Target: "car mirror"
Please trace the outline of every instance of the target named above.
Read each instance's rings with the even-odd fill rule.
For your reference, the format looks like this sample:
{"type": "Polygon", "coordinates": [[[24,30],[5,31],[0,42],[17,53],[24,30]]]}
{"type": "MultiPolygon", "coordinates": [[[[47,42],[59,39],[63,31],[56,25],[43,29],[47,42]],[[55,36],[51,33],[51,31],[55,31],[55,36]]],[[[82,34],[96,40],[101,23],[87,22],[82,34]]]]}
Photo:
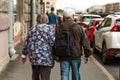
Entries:
{"type": "Polygon", "coordinates": [[[100,25],[98,25],[100,24],[96,25],[96,29],[99,30],[100,29],[100,25]]]}
{"type": "Polygon", "coordinates": [[[101,27],[101,22],[100,22],[96,25],[96,28],[98,31],[101,27]]]}

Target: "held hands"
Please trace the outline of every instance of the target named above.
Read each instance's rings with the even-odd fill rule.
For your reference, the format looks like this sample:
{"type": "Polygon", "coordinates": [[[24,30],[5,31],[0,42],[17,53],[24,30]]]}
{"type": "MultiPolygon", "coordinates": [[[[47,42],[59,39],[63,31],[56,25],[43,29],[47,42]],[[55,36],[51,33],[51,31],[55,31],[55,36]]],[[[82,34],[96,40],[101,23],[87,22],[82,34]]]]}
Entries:
{"type": "Polygon", "coordinates": [[[89,59],[90,58],[84,58],[84,62],[85,64],[88,63],[89,59]]]}

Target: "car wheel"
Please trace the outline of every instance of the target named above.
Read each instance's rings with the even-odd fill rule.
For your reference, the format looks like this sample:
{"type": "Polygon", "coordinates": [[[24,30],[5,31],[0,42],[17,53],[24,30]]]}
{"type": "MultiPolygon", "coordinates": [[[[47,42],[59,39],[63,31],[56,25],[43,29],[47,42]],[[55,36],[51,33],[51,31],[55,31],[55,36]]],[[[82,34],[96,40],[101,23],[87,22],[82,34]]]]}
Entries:
{"type": "Polygon", "coordinates": [[[94,45],[94,44],[92,40],[90,43],[91,47],[92,49],[94,45]]]}
{"type": "Polygon", "coordinates": [[[93,40],[89,42],[91,42],[91,48],[93,48],[93,47],[95,43],[94,44],[94,39],[95,39],[93,35],[93,40]]]}
{"type": "Polygon", "coordinates": [[[95,40],[93,38],[93,43],[92,47],[93,49],[93,53],[97,53],[98,52],[96,48],[95,47],[95,40]]]}
{"type": "Polygon", "coordinates": [[[104,64],[108,64],[108,53],[107,48],[105,43],[102,48],[102,61],[104,64]]]}

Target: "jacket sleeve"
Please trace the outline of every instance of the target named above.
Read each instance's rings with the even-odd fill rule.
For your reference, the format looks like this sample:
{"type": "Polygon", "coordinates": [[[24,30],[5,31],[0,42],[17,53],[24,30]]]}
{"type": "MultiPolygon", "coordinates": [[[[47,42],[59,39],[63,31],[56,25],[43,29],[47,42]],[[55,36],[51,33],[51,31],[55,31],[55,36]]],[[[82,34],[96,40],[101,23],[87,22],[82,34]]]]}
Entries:
{"type": "Polygon", "coordinates": [[[55,31],[52,27],[51,25],[49,28],[50,40],[50,45],[53,46],[55,41],[55,31]]]}
{"type": "Polygon", "coordinates": [[[29,31],[25,41],[23,47],[22,51],[22,55],[26,55],[25,56],[28,54],[28,49],[30,41],[30,38],[31,34],[30,33],[32,32],[29,31]]]}
{"type": "Polygon", "coordinates": [[[80,43],[83,47],[85,57],[88,58],[92,53],[92,51],[90,47],[90,43],[87,36],[82,28],[81,29],[81,41],[80,42],[82,43],[80,43]]]}

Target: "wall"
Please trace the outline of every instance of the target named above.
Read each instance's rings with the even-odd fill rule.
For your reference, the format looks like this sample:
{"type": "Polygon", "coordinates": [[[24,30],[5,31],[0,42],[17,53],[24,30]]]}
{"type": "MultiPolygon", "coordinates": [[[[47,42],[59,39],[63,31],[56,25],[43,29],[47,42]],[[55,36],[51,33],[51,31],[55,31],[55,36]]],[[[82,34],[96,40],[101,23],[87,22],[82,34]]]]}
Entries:
{"type": "Polygon", "coordinates": [[[0,39],[1,37],[0,42],[0,73],[2,71],[9,62],[10,58],[8,52],[8,32],[9,24],[10,20],[9,22],[10,18],[7,13],[0,13],[0,39]]]}
{"type": "Polygon", "coordinates": [[[8,31],[3,31],[5,32],[0,32],[0,38],[1,36],[0,43],[0,73],[2,71],[9,62],[8,48],[8,31]]]}

